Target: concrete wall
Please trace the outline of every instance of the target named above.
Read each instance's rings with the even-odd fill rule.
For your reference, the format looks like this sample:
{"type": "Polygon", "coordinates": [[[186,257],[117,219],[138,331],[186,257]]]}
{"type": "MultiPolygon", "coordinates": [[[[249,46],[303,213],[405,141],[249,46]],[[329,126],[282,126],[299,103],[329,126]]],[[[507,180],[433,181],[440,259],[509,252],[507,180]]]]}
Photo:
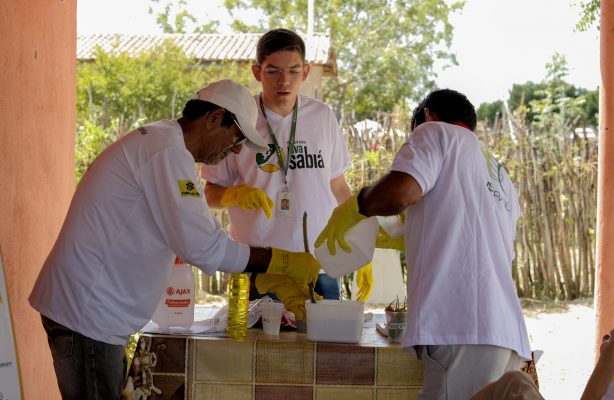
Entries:
{"type": "MultiPolygon", "coordinates": [[[[365,304],[380,305],[388,305],[398,297],[401,304],[407,296],[407,291],[406,284],[403,279],[401,267],[400,255],[399,251],[390,249],[375,249],[372,265],[373,284],[372,291],[369,298],[365,304]]],[[[356,283],[356,272],[352,285],[352,299],[354,300],[358,290],[356,283]]]]}
{"type": "Polygon", "coordinates": [[[76,0],[5,0],[0,2],[0,157],[0,249],[3,259],[13,320],[24,395],[24,399],[50,399],[59,398],[52,362],[39,315],[29,306],[27,299],[41,266],[59,231],[74,189],[74,158],[76,69],[76,0]]]}
{"type": "Polygon", "coordinates": [[[301,93],[317,99],[322,101],[322,92],[323,72],[323,68],[324,67],[312,64],[310,70],[310,72],[307,78],[303,83],[301,87],[301,93]]]}

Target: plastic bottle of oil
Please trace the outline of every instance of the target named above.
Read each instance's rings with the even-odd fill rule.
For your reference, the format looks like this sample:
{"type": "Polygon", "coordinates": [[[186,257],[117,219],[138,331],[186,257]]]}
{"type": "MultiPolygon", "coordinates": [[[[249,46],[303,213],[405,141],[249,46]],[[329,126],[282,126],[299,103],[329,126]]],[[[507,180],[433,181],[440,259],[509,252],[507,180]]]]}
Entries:
{"type": "Polygon", "coordinates": [[[195,287],[195,279],[191,266],[177,257],[174,264],[172,272],[165,287],[165,291],[151,320],[164,329],[171,327],[181,327],[188,328],[192,326],[194,321],[195,287]]]}
{"type": "Polygon", "coordinates": [[[228,317],[227,332],[228,336],[237,340],[244,340],[247,334],[248,309],[249,305],[249,286],[250,284],[248,275],[244,273],[236,273],[231,275],[229,283],[228,317]]]}

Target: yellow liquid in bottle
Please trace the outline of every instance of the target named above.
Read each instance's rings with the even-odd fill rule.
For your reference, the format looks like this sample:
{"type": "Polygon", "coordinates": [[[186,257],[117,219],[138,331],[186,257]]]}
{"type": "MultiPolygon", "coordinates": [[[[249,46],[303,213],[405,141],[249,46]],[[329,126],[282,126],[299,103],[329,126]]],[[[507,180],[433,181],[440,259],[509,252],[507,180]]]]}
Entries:
{"type": "Polygon", "coordinates": [[[238,340],[245,340],[247,333],[248,307],[249,305],[249,278],[247,274],[242,273],[240,274],[232,274],[229,283],[228,318],[227,333],[229,337],[238,340]]]}

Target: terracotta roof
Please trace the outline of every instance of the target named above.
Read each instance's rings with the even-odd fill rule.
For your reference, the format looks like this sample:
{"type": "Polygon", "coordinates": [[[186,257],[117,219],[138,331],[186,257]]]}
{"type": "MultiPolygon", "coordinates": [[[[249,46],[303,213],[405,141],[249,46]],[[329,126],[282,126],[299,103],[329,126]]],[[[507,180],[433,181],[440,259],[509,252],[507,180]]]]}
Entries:
{"type": "MultiPolygon", "coordinates": [[[[135,55],[161,44],[168,38],[185,50],[186,54],[202,62],[230,61],[250,62],[255,59],[257,42],[261,34],[247,34],[169,34],[147,35],[115,34],[100,34],[78,35],[77,48],[77,59],[83,61],[95,61],[94,51],[98,45],[107,53],[117,53],[126,52],[131,55],[135,55]]],[[[324,66],[326,73],[336,73],[335,55],[328,34],[316,33],[306,39],[306,58],[309,63],[324,66]]]]}

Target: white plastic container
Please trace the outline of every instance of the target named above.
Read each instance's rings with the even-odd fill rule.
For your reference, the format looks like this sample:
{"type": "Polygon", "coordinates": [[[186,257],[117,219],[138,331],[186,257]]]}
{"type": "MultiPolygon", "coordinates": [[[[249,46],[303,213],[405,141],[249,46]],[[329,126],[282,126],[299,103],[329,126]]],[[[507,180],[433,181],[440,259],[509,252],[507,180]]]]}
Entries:
{"type": "Polygon", "coordinates": [[[307,317],[307,339],[311,341],[324,342],[351,343],[357,343],[361,340],[363,322],[364,306],[363,302],[355,301],[333,300],[322,300],[314,304],[307,300],[305,304],[307,317]]]}
{"type": "Polygon", "coordinates": [[[389,216],[376,216],[379,225],[381,226],[392,239],[397,239],[403,235],[403,225],[401,219],[398,215],[393,215],[389,216]]]}
{"type": "Polygon", "coordinates": [[[371,217],[361,221],[346,232],[345,239],[352,249],[352,252],[347,252],[336,244],[337,248],[335,256],[331,255],[328,250],[326,241],[319,247],[314,250],[315,256],[328,275],[334,278],[337,278],[354,271],[362,267],[372,261],[379,227],[376,217],[371,217]]]}
{"type": "Polygon", "coordinates": [[[193,325],[194,317],[194,301],[195,279],[191,266],[185,263],[177,257],[163,295],[154,314],[151,319],[162,329],[166,329],[170,327],[179,327],[188,328],[193,325]]]}

